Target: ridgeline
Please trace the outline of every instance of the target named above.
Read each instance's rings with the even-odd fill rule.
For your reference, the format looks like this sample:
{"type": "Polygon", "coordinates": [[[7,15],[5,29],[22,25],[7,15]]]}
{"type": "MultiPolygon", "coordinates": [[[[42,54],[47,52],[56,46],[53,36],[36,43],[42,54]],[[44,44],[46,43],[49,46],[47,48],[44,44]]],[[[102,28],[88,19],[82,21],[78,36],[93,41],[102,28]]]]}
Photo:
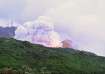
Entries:
{"type": "Polygon", "coordinates": [[[105,74],[105,58],[103,57],[101,57],[89,52],[81,51],[70,48],[48,48],[41,45],[38,45],[32,44],[28,42],[24,41],[20,41],[10,38],[0,38],[0,74],[105,74]]]}

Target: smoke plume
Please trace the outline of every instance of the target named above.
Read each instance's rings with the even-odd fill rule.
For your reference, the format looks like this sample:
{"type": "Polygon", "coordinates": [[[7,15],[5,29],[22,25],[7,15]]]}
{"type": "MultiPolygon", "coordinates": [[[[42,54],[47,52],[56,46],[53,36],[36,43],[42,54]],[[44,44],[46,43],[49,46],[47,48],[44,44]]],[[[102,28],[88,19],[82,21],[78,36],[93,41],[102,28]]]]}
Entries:
{"type": "Polygon", "coordinates": [[[18,26],[16,31],[15,32],[15,38],[19,40],[28,41],[32,43],[39,44],[41,44],[48,47],[60,47],[61,46],[61,42],[59,34],[55,31],[54,30],[54,24],[50,18],[44,16],[40,16],[37,20],[33,21],[26,22],[22,25],[18,26]]]}
{"type": "Polygon", "coordinates": [[[39,0],[38,2],[35,1],[34,3],[33,0],[29,0],[27,1],[32,1],[31,4],[28,2],[26,3],[29,3],[29,7],[25,9],[23,13],[25,17],[23,17],[29,20],[30,17],[35,19],[40,15],[44,15],[45,16],[44,19],[41,17],[40,17],[35,21],[33,21],[27,22],[17,28],[16,33],[15,31],[16,35],[15,38],[22,40],[27,40],[33,43],[38,43],[42,42],[44,45],[48,45],[51,40],[50,39],[50,38],[55,37],[56,40],[52,42],[57,42],[59,46],[59,42],[63,41],[63,40],[67,39],[71,40],[74,46],[74,48],[81,50],[83,50],[93,52],[99,55],[105,56],[105,20],[104,21],[105,17],[105,1],[103,0],[61,0],[53,0],[53,2],[49,1],[51,2],[46,3],[46,1],[43,2],[39,0]],[[55,33],[54,36],[53,36],[49,37],[50,33],[52,35],[52,33],[55,33]],[[52,21],[45,17],[50,17],[53,21],[52,21]],[[53,22],[54,20],[54,25],[47,25],[49,24],[53,24],[53,22]],[[43,25],[43,29],[39,26],[42,25],[43,25]],[[50,28],[45,27],[45,26],[49,26],[50,28]],[[60,36],[58,34],[59,32],[60,36]],[[38,4],[33,4],[36,3],[38,4]],[[35,18],[34,17],[35,15],[35,18]],[[42,22],[44,23],[41,23],[42,22]],[[30,28],[27,28],[28,27],[30,28]]]}
{"type": "Polygon", "coordinates": [[[102,4],[102,5],[96,1],[92,0],[88,0],[87,2],[83,0],[79,1],[75,0],[73,1],[69,1],[62,4],[55,8],[50,9],[45,15],[50,17],[56,21],[56,30],[60,32],[65,33],[74,41],[75,45],[74,49],[75,48],[76,48],[80,50],[83,50],[92,52],[102,56],[105,56],[105,28],[104,30],[105,26],[105,21],[102,19],[105,19],[103,12],[104,12],[103,8],[103,3],[102,2],[104,1],[100,1],[102,4]],[[102,12],[102,14],[99,13],[102,12]]]}

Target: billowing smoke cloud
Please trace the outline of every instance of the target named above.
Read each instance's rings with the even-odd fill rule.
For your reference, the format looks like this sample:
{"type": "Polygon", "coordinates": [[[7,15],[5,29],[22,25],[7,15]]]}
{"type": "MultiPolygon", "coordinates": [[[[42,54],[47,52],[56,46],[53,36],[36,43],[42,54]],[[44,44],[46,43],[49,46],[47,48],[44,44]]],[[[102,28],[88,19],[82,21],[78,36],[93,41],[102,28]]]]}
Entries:
{"type": "Polygon", "coordinates": [[[105,26],[105,21],[102,19],[105,19],[104,17],[104,13],[103,15],[99,13],[102,12],[102,13],[104,12],[103,7],[104,7],[103,2],[104,2],[103,0],[99,1],[89,0],[87,2],[83,0],[76,0],[72,1],[69,1],[58,6],[59,7],[53,8],[46,13],[45,15],[50,17],[56,21],[56,30],[59,32],[63,32],[67,34],[68,36],[72,38],[75,44],[75,48],[80,49],[78,50],[83,50],[93,52],[99,55],[104,55],[105,57],[105,28],[104,30],[105,26]]]}
{"type": "Polygon", "coordinates": [[[28,41],[32,43],[39,44],[41,44],[48,47],[60,47],[61,46],[61,42],[60,37],[58,33],[54,31],[54,24],[50,18],[44,16],[40,16],[37,20],[24,23],[23,25],[18,26],[16,31],[15,32],[15,38],[19,40],[28,41]]]}
{"type": "MultiPolygon", "coordinates": [[[[105,17],[105,0],[42,0],[17,0],[0,0],[0,17],[7,18],[14,18],[19,20],[23,20],[28,21],[26,20],[31,20],[35,19],[41,15],[43,15],[47,17],[50,17],[55,23],[54,22],[54,26],[50,25],[50,31],[49,30],[44,32],[45,34],[44,38],[50,37],[48,38],[50,38],[54,36],[55,38],[56,39],[54,43],[57,42],[59,45],[59,37],[58,32],[60,35],[61,39],[66,40],[64,39],[68,39],[72,40],[73,43],[75,48],[82,50],[89,51],[96,53],[100,55],[104,55],[105,56],[105,17]],[[49,37],[50,34],[53,35],[53,36],[49,37]],[[54,28],[52,32],[51,30],[52,28],[54,28]]],[[[43,41],[43,38],[40,37],[42,34],[44,30],[48,29],[49,28],[41,29],[40,28],[39,24],[42,24],[42,23],[37,24],[36,22],[37,22],[41,19],[39,17],[36,21],[34,21],[24,23],[24,25],[18,26],[18,27],[15,33],[16,33],[15,39],[16,38],[22,40],[27,40],[31,42],[36,42],[40,42],[40,40],[41,39],[42,42],[50,42],[48,41],[43,41]],[[38,40],[39,41],[37,41],[35,37],[41,38],[38,40]],[[39,31],[37,32],[36,33],[36,28],[39,31]]],[[[47,24],[48,26],[49,22],[46,18],[47,22],[46,24],[46,20],[43,25],[47,24]]],[[[1,25],[5,27],[5,26],[1,24],[5,24],[5,22],[3,21],[1,22],[0,20],[1,25]]],[[[42,21],[42,16],[41,18],[42,21]]],[[[52,24],[51,22],[50,24],[52,24]]]]}

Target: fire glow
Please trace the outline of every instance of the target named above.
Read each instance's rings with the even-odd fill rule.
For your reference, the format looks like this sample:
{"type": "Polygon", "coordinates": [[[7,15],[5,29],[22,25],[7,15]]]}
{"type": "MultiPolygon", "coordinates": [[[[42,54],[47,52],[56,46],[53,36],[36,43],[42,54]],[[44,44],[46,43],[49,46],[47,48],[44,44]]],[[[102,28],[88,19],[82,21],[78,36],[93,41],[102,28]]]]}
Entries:
{"type": "Polygon", "coordinates": [[[62,47],[63,46],[61,38],[59,34],[59,33],[54,30],[54,24],[50,18],[44,16],[40,16],[36,21],[32,21],[24,23],[24,24],[19,26],[15,32],[15,38],[19,40],[28,41],[35,44],[41,44],[48,47],[62,47]]]}

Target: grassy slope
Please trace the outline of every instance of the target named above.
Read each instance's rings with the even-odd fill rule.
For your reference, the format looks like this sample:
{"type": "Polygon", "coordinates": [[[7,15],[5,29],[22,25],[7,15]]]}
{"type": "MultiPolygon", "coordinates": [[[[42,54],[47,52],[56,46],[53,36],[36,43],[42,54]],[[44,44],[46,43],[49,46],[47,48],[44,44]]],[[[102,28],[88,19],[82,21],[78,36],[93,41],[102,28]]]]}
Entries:
{"type": "Polygon", "coordinates": [[[3,68],[7,68],[8,67],[19,72],[22,72],[19,74],[105,74],[105,58],[103,57],[95,56],[97,55],[88,52],[73,50],[75,49],[53,48],[47,48],[40,45],[35,45],[31,44],[28,42],[16,41],[18,40],[12,39],[0,38],[0,69],[3,70],[3,68]]]}

